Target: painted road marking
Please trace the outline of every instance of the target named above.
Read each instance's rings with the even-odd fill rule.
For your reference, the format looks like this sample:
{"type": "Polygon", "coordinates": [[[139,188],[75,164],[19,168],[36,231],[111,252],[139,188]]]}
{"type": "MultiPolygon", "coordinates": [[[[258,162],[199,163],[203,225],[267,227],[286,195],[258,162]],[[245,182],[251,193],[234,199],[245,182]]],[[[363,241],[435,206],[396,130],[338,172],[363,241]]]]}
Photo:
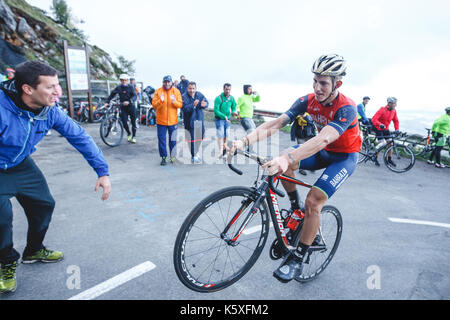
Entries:
{"type": "Polygon", "coordinates": [[[73,297],[69,298],[69,300],[90,300],[94,299],[103,294],[119,286],[140,276],[152,270],[157,267],[151,262],[147,261],[112,278],[100,284],[77,295],[73,297]]]}
{"type": "Polygon", "coordinates": [[[415,220],[407,219],[389,218],[388,218],[391,222],[400,223],[416,224],[425,225],[442,227],[446,228],[450,228],[450,224],[442,223],[427,221],[415,220]]]}

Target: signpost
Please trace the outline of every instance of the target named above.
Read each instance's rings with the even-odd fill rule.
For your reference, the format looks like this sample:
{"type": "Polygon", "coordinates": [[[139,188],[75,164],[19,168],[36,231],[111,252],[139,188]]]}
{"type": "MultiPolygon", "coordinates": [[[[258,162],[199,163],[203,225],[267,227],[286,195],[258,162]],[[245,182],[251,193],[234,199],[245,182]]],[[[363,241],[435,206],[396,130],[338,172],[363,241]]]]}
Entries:
{"type": "Polygon", "coordinates": [[[69,113],[72,119],[74,115],[73,106],[73,99],[72,92],[87,92],[88,96],[89,114],[89,121],[92,122],[93,114],[90,76],[89,55],[87,42],[84,47],[68,46],[67,41],[64,41],[64,51],[65,65],[67,84],[67,93],[69,108],[69,113]]]}

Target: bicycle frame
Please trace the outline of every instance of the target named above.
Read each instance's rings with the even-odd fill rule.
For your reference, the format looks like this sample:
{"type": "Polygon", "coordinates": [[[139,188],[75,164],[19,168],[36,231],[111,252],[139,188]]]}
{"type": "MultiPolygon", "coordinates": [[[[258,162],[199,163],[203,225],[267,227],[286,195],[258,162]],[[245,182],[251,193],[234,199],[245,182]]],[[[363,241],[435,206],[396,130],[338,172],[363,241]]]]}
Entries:
{"type": "Polygon", "coordinates": [[[221,238],[226,241],[229,245],[235,246],[239,244],[237,241],[254,215],[258,214],[260,205],[262,201],[266,200],[268,205],[270,215],[275,231],[279,243],[283,243],[287,250],[291,251],[296,249],[300,237],[300,226],[293,235],[293,240],[292,244],[287,237],[288,229],[287,231],[284,225],[285,221],[281,215],[281,211],[278,202],[276,188],[270,186],[269,178],[274,180],[272,181],[283,180],[298,185],[309,188],[313,187],[297,179],[282,175],[281,176],[275,177],[263,176],[262,179],[263,183],[255,190],[254,197],[246,200],[242,205],[221,234],[221,238]],[[249,204],[254,201],[254,203],[246,218],[244,220],[240,227],[232,238],[228,238],[226,235],[229,230],[248,207],[249,204]]]}

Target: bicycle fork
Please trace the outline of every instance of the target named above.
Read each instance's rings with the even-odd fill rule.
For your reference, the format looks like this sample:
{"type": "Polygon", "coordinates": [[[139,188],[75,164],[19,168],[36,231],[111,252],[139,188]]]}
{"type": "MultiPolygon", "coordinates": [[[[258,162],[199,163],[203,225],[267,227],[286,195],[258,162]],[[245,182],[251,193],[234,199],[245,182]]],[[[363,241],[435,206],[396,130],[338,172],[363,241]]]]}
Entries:
{"type": "Polygon", "coordinates": [[[221,239],[223,239],[228,245],[232,246],[236,246],[239,244],[238,239],[254,216],[260,213],[259,207],[265,198],[265,189],[267,189],[267,182],[264,182],[255,192],[254,196],[251,196],[244,200],[241,206],[238,211],[224,230],[220,235],[221,239]],[[240,227],[231,239],[227,234],[230,229],[235,223],[252,202],[254,202],[253,206],[252,206],[240,227]]]}

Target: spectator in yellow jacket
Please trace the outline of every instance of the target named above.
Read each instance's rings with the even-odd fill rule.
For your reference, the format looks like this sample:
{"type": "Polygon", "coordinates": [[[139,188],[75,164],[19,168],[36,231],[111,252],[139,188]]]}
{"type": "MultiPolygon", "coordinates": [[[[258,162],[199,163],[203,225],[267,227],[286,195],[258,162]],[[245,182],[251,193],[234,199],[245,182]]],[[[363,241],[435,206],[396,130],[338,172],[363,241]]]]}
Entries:
{"type": "Polygon", "coordinates": [[[163,166],[167,165],[167,156],[168,158],[166,143],[167,131],[169,134],[170,162],[174,164],[175,158],[172,153],[176,146],[178,117],[178,109],[181,109],[183,105],[181,93],[178,89],[174,87],[171,76],[165,76],[163,79],[163,86],[155,92],[152,104],[156,112],[156,119],[159,147],[159,152],[162,159],[161,164],[163,166]]]}

